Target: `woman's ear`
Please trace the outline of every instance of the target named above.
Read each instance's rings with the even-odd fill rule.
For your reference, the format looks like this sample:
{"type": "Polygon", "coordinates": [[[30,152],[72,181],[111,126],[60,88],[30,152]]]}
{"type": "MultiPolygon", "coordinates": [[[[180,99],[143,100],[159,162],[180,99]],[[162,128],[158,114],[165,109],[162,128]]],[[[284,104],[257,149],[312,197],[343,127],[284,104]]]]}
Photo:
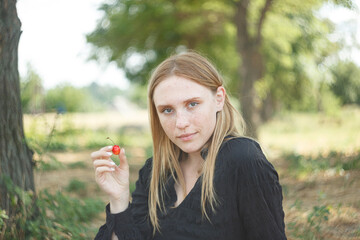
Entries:
{"type": "Polygon", "coordinates": [[[216,107],[216,111],[218,112],[222,110],[225,102],[226,92],[224,87],[223,86],[219,86],[216,91],[215,97],[216,107]]]}

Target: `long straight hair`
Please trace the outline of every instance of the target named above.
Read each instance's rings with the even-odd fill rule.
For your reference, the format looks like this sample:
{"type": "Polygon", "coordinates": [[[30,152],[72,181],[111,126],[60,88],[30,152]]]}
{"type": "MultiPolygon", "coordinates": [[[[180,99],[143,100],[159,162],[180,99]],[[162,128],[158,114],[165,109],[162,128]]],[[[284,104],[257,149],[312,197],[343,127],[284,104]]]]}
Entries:
{"type": "MultiPolygon", "coordinates": [[[[182,77],[191,80],[208,88],[215,93],[218,87],[223,86],[223,79],[210,61],[196,52],[191,51],[175,55],[170,57],[161,63],[153,72],[149,82],[148,91],[149,116],[153,142],[153,163],[150,184],[150,190],[148,203],[150,220],[154,228],[154,234],[156,230],[160,231],[160,227],[157,215],[157,207],[164,213],[165,207],[163,202],[166,180],[170,173],[178,184],[185,190],[185,183],[179,162],[180,155],[182,151],[166,135],[161,125],[156,109],[153,98],[154,90],[160,82],[172,76],[182,77]]],[[[203,165],[202,172],[201,205],[202,215],[209,219],[207,210],[209,206],[213,213],[218,202],[214,188],[213,180],[216,158],[220,147],[226,136],[230,135],[235,137],[243,135],[244,127],[244,121],[238,112],[232,105],[227,95],[225,95],[225,101],[223,109],[217,113],[215,129],[209,140],[205,145],[207,153],[206,160],[203,165]],[[236,126],[240,126],[240,131],[236,126]]]]}

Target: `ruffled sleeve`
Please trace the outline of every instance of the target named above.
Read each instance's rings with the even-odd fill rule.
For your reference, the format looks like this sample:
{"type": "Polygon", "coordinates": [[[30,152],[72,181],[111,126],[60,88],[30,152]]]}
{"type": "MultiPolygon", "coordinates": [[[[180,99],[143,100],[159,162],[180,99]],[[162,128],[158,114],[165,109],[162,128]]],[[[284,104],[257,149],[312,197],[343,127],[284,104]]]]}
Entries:
{"type": "Polygon", "coordinates": [[[235,140],[237,144],[231,144],[235,154],[233,156],[237,169],[236,173],[238,213],[242,223],[242,228],[244,229],[245,239],[259,240],[274,239],[280,240],[286,238],[285,232],[284,215],[282,204],[282,189],[279,183],[278,174],[270,162],[266,158],[257,142],[244,138],[235,140]]]}
{"type": "Polygon", "coordinates": [[[144,165],[139,172],[139,178],[136,183],[136,188],[132,195],[132,201],[127,209],[123,212],[115,214],[110,214],[110,208],[109,203],[106,207],[106,223],[102,226],[100,228],[95,238],[97,240],[110,240],[114,231],[119,240],[144,240],[151,239],[152,233],[152,228],[148,216],[148,206],[149,178],[151,170],[152,159],[148,159],[144,165]]]}

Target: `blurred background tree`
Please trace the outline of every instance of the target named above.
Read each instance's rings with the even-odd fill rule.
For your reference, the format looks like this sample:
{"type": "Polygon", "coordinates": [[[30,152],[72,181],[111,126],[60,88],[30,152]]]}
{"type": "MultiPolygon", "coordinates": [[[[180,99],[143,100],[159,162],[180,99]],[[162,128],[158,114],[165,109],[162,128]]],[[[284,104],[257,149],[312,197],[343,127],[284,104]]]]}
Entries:
{"type": "Polygon", "coordinates": [[[45,100],[44,102],[45,91],[42,82],[42,80],[30,64],[28,64],[27,69],[27,74],[21,80],[20,84],[21,100],[22,107],[24,113],[29,113],[34,114],[38,113],[45,112],[45,100]]]}
{"type": "Polygon", "coordinates": [[[21,78],[20,84],[21,90],[21,102],[24,113],[35,114],[47,112],[56,112],[60,113],[71,112],[93,112],[107,110],[114,107],[114,98],[119,95],[124,95],[124,92],[115,87],[109,86],[101,86],[94,82],[87,86],[79,88],[74,86],[69,83],[62,83],[50,89],[45,90],[43,86],[43,81],[31,64],[28,64],[27,69],[27,74],[21,78]]]}
{"type": "Polygon", "coordinates": [[[330,85],[332,90],[337,97],[341,100],[342,104],[355,104],[360,105],[360,68],[352,62],[344,61],[337,64],[331,67],[331,71],[334,77],[334,81],[330,85]]]}
{"type": "Polygon", "coordinates": [[[91,109],[95,111],[97,108],[95,102],[87,92],[77,88],[69,84],[61,84],[55,88],[48,90],[45,98],[46,106],[47,111],[55,111],[60,113],[69,112],[83,112],[91,109]]]}
{"type": "Polygon", "coordinates": [[[171,1],[117,0],[110,3],[104,3],[100,8],[104,13],[95,30],[87,36],[87,40],[95,47],[91,58],[103,61],[115,61],[120,68],[125,70],[127,78],[132,82],[145,84],[152,69],[169,55],[189,49],[194,49],[206,55],[217,65],[224,75],[229,89],[240,101],[242,113],[249,127],[248,135],[256,137],[258,125],[270,119],[278,108],[293,108],[306,99],[308,90],[318,87],[322,80],[313,78],[323,74],[324,70],[318,68],[325,65],[327,59],[339,50],[342,45],[329,41],[328,36],[334,29],[332,22],[320,17],[317,11],[325,4],[333,4],[348,8],[353,8],[352,1],[302,0],[292,0],[278,1],[274,0],[234,1],[226,0],[204,1],[171,1]]]}

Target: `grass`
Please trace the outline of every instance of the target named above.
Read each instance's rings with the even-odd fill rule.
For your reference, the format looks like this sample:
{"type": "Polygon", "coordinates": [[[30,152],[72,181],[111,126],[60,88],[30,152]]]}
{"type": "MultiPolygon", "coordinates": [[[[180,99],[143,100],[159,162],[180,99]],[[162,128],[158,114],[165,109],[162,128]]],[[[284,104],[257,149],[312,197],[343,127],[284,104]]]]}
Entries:
{"type": "Polygon", "coordinates": [[[306,155],[324,153],[328,153],[332,151],[350,153],[360,149],[360,108],[356,107],[345,107],[336,115],[328,115],[313,113],[282,113],[278,115],[271,121],[267,123],[260,128],[260,140],[262,144],[273,151],[284,152],[292,152],[297,154],[306,155]]]}
{"type": "Polygon", "coordinates": [[[324,239],[360,239],[359,223],[360,215],[360,195],[358,194],[360,169],[360,107],[344,107],[336,115],[330,115],[311,113],[281,113],[260,128],[259,140],[265,152],[273,163],[280,174],[280,181],[283,187],[286,228],[288,239],[303,239],[307,240],[324,239]]]}
{"type": "Polygon", "coordinates": [[[340,173],[344,171],[356,169],[360,169],[360,149],[354,153],[350,153],[337,152],[333,151],[329,153],[320,153],[317,157],[300,155],[295,153],[288,153],[283,155],[282,158],[286,159],[289,165],[288,169],[294,176],[298,177],[302,176],[306,177],[315,172],[320,170],[332,170],[336,173],[340,173]]]}
{"type": "Polygon", "coordinates": [[[30,147],[41,154],[51,151],[79,151],[87,149],[95,149],[112,144],[106,138],[110,136],[118,145],[136,147],[147,148],[151,143],[151,138],[147,126],[147,115],[141,112],[137,118],[139,120],[134,120],[135,116],[123,116],[116,113],[69,113],[64,115],[54,114],[30,115],[24,115],[24,129],[27,140],[30,147]],[[131,119],[127,121],[123,119],[131,119]]]}

